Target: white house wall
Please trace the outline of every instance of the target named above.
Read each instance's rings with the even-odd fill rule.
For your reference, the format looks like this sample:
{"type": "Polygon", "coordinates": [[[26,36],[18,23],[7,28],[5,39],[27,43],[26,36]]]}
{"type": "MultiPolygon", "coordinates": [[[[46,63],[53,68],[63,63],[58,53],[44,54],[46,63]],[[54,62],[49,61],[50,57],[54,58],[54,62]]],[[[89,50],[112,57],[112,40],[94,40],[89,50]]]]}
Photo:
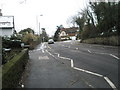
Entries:
{"type": "Polygon", "coordinates": [[[13,33],[13,29],[0,29],[0,36],[11,36],[13,33]]]}
{"type": "Polygon", "coordinates": [[[66,32],[64,31],[62,31],[60,35],[61,36],[67,36],[66,32]]]}
{"type": "Polygon", "coordinates": [[[76,40],[76,36],[71,36],[70,39],[75,40],[76,40]]]}

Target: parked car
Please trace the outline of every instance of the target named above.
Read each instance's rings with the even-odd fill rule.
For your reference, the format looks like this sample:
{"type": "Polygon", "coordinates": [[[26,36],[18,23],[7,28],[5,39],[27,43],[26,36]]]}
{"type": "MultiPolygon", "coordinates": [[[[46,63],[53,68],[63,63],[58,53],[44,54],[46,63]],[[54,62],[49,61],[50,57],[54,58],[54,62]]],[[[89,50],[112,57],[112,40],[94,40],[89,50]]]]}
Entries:
{"type": "Polygon", "coordinates": [[[54,40],[53,39],[49,39],[48,42],[48,44],[54,44],[54,40]]]}

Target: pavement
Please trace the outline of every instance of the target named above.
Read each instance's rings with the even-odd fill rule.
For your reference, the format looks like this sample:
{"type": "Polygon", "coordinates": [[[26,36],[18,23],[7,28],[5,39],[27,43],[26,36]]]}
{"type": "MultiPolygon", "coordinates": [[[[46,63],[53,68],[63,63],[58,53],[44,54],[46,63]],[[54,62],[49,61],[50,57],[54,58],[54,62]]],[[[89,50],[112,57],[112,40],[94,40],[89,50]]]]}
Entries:
{"type": "Polygon", "coordinates": [[[28,64],[26,68],[25,74],[23,76],[24,79],[21,86],[25,88],[95,88],[110,88],[114,90],[117,90],[118,88],[118,61],[120,60],[119,58],[118,51],[118,47],[112,46],[108,46],[92,44],[86,44],[80,43],[77,41],[68,41],[66,42],[55,42],[55,44],[51,44],[43,43],[37,46],[36,49],[29,51],[29,57],[30,59],[28,64]]]}

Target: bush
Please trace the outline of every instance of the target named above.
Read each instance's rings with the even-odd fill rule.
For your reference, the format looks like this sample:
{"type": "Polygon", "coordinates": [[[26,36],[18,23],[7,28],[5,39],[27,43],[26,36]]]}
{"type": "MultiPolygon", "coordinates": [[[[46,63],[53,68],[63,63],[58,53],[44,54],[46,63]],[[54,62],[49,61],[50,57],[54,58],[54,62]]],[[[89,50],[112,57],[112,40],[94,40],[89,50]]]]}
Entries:
{"type": "Polygon", "coordinates": [[[21,48],[21,41],[19,40],[7,40],[3,39],[2,44],[3,48],[21,48]]]}
{"type": "Polygon", "coordinates": [[[120,40],[120,36],[113,36],[109,37],[102,37],[94,38],[86,39],[82,41],[83,43],[96,44],[110,45],[114,45],[119,46],[120,44],[118,40],[120,40]]]}
{"type": "Polygon", "coordinates": [[[28,51],[29,50],[25,49],[21,52],[15,57],[7,63],[2,67],[2,87],[5,88],[13,88],[17,87],[20,79],[23,71],[24,71],[25,66],[28,60],[28,51]]]}

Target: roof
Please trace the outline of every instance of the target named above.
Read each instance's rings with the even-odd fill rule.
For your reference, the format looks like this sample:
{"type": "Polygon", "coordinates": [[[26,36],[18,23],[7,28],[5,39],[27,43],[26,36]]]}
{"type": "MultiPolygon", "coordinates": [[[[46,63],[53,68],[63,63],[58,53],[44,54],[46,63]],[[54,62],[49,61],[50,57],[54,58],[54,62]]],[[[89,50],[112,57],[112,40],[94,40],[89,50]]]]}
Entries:
{"type": "Polygon", "coordinates": [[[67,35],[68,34],[70,36],[75,36],[77,32],[77,30],[80,28],[76,27],[72,27],[70,28],[62,28],[60,31],[60,32],[65,31],[67,35]]]}

